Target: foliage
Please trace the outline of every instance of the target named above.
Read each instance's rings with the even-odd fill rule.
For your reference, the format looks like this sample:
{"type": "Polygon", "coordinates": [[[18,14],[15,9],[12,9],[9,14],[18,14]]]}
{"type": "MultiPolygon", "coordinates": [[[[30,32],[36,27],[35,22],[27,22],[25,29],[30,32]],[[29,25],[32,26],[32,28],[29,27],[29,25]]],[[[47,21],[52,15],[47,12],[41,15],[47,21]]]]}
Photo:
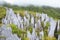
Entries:
{"type": "Polygon", "coordinates": [[[10,24],[11,28],[12,28],[12,32],[13,34],[17,34],[17,36],[23,38],[25,35],[26,33],[27,32],[21,29],[17,28],[17,26],[13,24],[10,24]]]}
{"type": "Polygon", "coordinates": [[[51,37],[47,36],[44,38],[43,36],[42,40],[56,40],[56,38],[55,37],[51,37]]]}
{"type": "Polygon", "coordinates": [[[6,14],[6,9],[4,7],[0,7],[0,24],[2,22],[2,18],[4,18],[6,14]]]}
{"type": "Polygon", "coordinates": [[[56,34],[60,34],[60,30],[58,30],[56,34]]]}
{"type": "Polygon", "coordinates": [[[47,40],[45,39],[48,35],[48,28],[50,25],[49,21],[48,23],[47,21],[45,26],[44,21],[42,21],[41,24],[42,27],[44,32],[44,39],[47,40]]]}
{"type": "Polygon", "coordinates": [[[26,7],[22,6],[17,6],[11,5],[13,6],[10,6],[11,9],[12,7],[14,11],[25,10],[29,11],[42,13],[42,12],[49,15],[49,16],[54,18],[55,19],[60,19],[60,10],[59,12],[60,8],[55,8],[47,6],[42,6],[42,7],[30,5],[31,6],[24,6],[26,7]],[[54,14],[54,15],[53,16],[53,14],[54,14]]]}
{"type": "Polygon", "coordinates": [[[43,35],[48,36],[48,28],[50,25],[49,21],[48,23],[47,21],[44,29],[45,34],[43,35]]]}
{"type": "Polygon", "coordinates": [[[31,34],[33,30],[32,26],[29,26],[28,28],[28,32],[29,30],[31,34]]]}
{"type": "MultiPolygon", "coordinates": [[[[49,7],[49,6],[42,6],[43,7],[33,6],[34,5],[26,6],[25,8],[24,6],[17,6],[17,5],[4,4],[3,7],[0,7],[0,24],[2,22],[2,18],[4,18],[6,14],[6,9],[4,7],[8,7],[13,9],[15,13],[19,12],[21,16],[24,17],[24,11],[26,10],[30,13],[35,17],[36,16],[36,12],[42,13],[42,12],[49,15],[48,16],[53,17],[54,19],[60,19],[60,11],[59,10],[60,10],[60,8],[53,8],[53,7],[49,7]],[[54,15],[53,14],[54,14],[54,15]]],[[[17,28],[17,26],[13,24],[10,24],[11,28],[12,28],[12,33],[17,34],[18,35],[18,37],[21,37],[24,40],[25,38],[24,35],[26,34],[26,31],[21,29],[17,28]]],[[[41,26],[42,26],[44,33],[44,35],[46,35],[44,36],[45,38],[49,38],[47,40],[52,40],[52,38],[49,37],[47,37],[48,34],[48,31],[47,32],[48,28],[50,26],[50,23],[49,22],[46,23],[46,26],[44,26],[44,21],[41,22],[41,26]],[[45,36],[46,36],[46,37],[45,36]]],[[[33,30],[33,28],[30,26],[30,27],[28,27],[28,29],[30,31],[31,34],[33,30]]],[[[60,34],[59,32],[57,34],[60,34]]],[[[39,31],[37,32],[38,33],[39,31]]],[[[27,40],[27,39],[26,39],[27,40]]],[[[54,39],[53,40],[54,40],[54,39]]]]}
{"type": "Polygon", "coordinates": [[[43,22],[42,20],[41,25],[44,29],[44,21],[43,22]]]}
{"type": "Polygon", "coordinates": [[[46,26],[44,27],[47,27],[47,30],[50,25],[50,23],[48,22],[46,22],[46,26]]]}
{"type": "Polygon", "coordinates": [[[39,35],[39,34],[42,30],[41,31],[39,27],[37,28],[35,29],[37,30],[35,30],[37,34],[38,37],[39,35]]]}
{"type": "Polygon", "coordinates": [[[29,40],[29,38],[27,37],[25,37],[20,40],[29,40]]]}
{"type": "Polygon", "coordinates": [[[4,36],[0,36],[0,38],[7,38],[4,36]]]}
{"type": "Polygon", "coordinates": [[[48,6],[36,6],[32,5],[26,6],[22,6],[12,5],[8,3],[9,4],[5,3],[4,2],[3,7],[8,7],[13,9],[14,11],[25,10],[29,11],[42,13],[42,12],[49,15],[49,16],[54,18],[55,19],[60,19],[60,10],[59,12],[60,8],[55,8],[48,6]],[[53,14],[54,14],[54,15],[53,16],[53,14]]]}

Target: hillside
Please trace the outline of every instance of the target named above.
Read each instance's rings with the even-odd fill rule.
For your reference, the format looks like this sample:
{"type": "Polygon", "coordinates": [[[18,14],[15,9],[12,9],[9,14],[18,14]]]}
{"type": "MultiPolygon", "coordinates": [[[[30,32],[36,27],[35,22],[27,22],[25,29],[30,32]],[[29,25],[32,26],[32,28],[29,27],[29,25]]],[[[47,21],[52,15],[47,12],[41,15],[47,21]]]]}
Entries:
{"type": "Polygon", "coordinates": [[[8,4],[4,4],[3,6],[11,8],[13,8],[14,11],[19,11],[24,10],[22,11],[26,10],[34,12],[37,12],[42,13],[42,12],[47,14],[51,17],[55,18],[60,19],[60,10],[59,12],[60,8],[55,8],[47,6],[40,6],[42,7],[30,5],[28,6],[20,6],[8,4]],[[53,16],[53,14],[54,14],[54,15],[53,16]]]}
{"type": "Polygon", "coordinates": [[[7,4],[3,4],[3,7],[0,7],[0,22],[1,24],[1,19],[5,16],[6,10],[4,7],[8,7],[13,9],[15,13],[18,12],[22,13],[21,14],[25,12],[23,11],[27,11],[26,10],[33,14],[37,13],[35,12],[42,13],[43,12],[44,13],[51,17],[53,17],[55,19],[60,19],[60,8],[55,8],[47,6],[42,6],[40,7],[31,5],[27,6],[20,6],[7,4]]]}
{"type": "MultiPolygon", "coordinates": [[[[15,14],[14,11],[17,12],[15,10],[13,11],[14,10],[10,8],[6,8],[7,10],[6,11],[6,15],[2,20],[2,26],[0,28],[1,28],[0,31],[1,29],[0,33],[2,38],[2,34],[5,39],[6,40],[60,40],[60,31],[58,27],[60,26],[59,23],[60,25],[60,20],[54,20],[51,16],[50,18],[47,14],[41,13],[43,14],[38,13],[37,12],[35,17],[34,13],[35,15],[35,12],[27,11],[23,12],[22,9],[20,12],[22,13],[15,14]],[[24,13],[24,14],[23,15],[23,13],[24,13]],[[31,13],[31,14],[30,15],[30,13],[31,13]]],[[[18,12],[19,12],[19,11],[18,10],[18,12]]]]}
{"type": "Polygon", "coordinates": [[[60,8],[55,8],[47,6],[39,6],[41,7],[31,5],[27,6],[20,6],[8,4],[4,4],[3,6],[0,6],[0,36],[1,40],[4,38],[6,40],[60,40],[60,26],[59,28],[60,24],[60,10],[59,12],[60,8]],[[3,35],[3,36],[2,37],[2,35],[3,35]]]}

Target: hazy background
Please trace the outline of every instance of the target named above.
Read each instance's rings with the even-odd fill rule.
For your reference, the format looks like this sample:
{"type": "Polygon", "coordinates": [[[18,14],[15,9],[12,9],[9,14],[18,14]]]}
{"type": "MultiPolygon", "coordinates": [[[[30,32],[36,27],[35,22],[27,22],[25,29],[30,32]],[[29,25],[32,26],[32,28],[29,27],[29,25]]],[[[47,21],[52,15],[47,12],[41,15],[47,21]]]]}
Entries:
{"type": "Polygon", "coordinates": [[[4,2],[6,2],[12,4],[18,5],[21,6],[21,5],[24,6],[29,5],[42,6],[43,5],[55,7],[60,7],[60,0],[0,0],[0,4],[4,2]]]}

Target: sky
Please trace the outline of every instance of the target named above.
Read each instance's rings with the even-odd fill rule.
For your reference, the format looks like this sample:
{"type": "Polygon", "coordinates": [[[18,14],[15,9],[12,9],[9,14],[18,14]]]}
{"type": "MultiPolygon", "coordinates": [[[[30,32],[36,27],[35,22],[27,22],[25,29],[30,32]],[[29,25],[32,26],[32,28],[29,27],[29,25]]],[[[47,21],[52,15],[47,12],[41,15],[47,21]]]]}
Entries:
{"type": "MultiPolygon", "coordinates": [[[[11,4],[22,5],[30,5],[30,4],[38,6],[42,6],[43,5],[55,7],[60,7],[60,0],[3,0],[4,1],[11,4]]],[[[2,0],[0,0],[1,2],[2,0]]]]}

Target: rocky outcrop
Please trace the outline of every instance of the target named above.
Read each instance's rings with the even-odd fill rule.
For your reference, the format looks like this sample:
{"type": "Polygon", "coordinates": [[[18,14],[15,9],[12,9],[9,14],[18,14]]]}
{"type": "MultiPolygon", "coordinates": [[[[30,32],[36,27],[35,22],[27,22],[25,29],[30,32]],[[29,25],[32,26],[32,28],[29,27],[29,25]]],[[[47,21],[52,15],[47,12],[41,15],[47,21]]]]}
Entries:
{"type": "MultiPolygon", "coordinates": [[[[15,24],[18,28],[21,28],[23,30],[26,27],[32,26],[33,27],[33,31],[31,35],[30,32],[27,30],[27,36],[30,40],[41,40],[44,35],[44,31],[43,30],[45,27],[46,26],[46,22],[49,22],[50,23],[50,25],[47,30],[48,31],[48,36],[54,37],[54,32],[56,27],[56,23],[57,21],[52,18],[52,17],[48,17],[47,14],[42,13],[41,15],[40,13],[36,13],[36,17],[33,16],[33,15],[30,14],[27,11],[25,11],[25,14],[24,17],[22,17],[20,15],[18,12],[17,14],[14,14],[14,11],[13,10],[9,8],[9,9],[7,8],[6,17],[2,19],[3,26],[1,28],[2,29],[2,35],[6,37],[6,40],[20,40],[20,38],[18,38],[18,36],[16,34],[12,34],[11,30],[12,31],[12,29],[8,27],[7,29],[7,26],[6,26],[7,24],[15,24]],[[35,32],[36,29],[39,28],[40,31],[39,31],[39,37],[36,35],[36,32],[35,32]],[[42,27],[41,22],[44,22],[44,26],[42,27]]],[[[59,38],[60,38],[60,35],[58,35],[58,40],[60,40],[59,38]]],[[[58,24],[59,25],[60,23],[58,24]]],[[[57,27],[58,27],[58,26],[57,27]]],[[[59,26],[60,27],[60,26],[59,26]]],[[[60,29],[59,29],[60,30],[60,29]]],[[[0,32],[1,33],[1,32],[0,32]]]]}

